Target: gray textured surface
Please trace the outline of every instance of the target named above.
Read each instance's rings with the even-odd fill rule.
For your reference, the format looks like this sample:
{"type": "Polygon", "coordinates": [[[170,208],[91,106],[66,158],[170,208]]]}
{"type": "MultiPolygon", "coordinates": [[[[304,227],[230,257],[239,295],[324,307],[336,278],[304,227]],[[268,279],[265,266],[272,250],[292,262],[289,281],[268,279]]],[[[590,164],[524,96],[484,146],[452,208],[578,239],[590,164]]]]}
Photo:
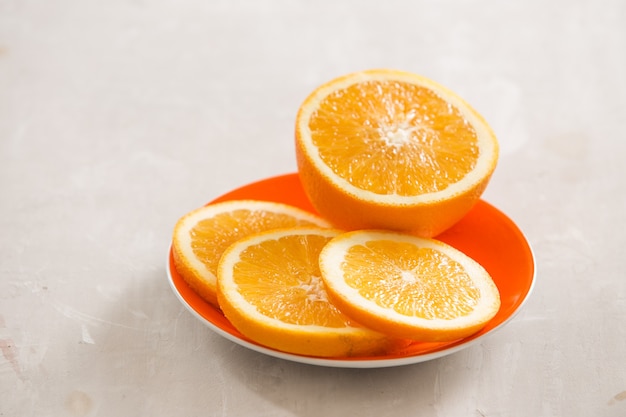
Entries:
{"type": "Polygon", "coordinates": [[[258,2],[185,0],[37,1],[0,0],[0,405],[0,416],[407,416],[626,416],[626,290],[625,270],[626,149],[626,4],[622,1],[454,1],[316,2],[267,0],[258,2]],[[257,355],[212,333],[182,307],[168,286],[164,269],[172,226],[180,215],[231,189],[265,177],[295,171],[292,124],[299,104],[315,86],[343,73],[373,67],[392,67],[424,74],[458,91],[490,121],[502,143],[501,162],[484,197],[520,224],[534,248],[538,264],[538,283],[522,314],[482,343],[447,357],[418,365],[376,370],[325,369],[257,355]]]}

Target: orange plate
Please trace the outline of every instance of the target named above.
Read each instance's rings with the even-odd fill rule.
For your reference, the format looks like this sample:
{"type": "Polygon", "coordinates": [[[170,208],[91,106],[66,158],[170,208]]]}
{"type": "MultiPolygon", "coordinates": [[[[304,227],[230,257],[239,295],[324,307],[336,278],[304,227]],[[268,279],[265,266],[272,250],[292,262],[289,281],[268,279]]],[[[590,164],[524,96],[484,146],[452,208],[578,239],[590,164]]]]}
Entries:
{"type": "MultiPolygon", "coordinates": [[[[535,267],[532,250],[521,231],[506,215],[487,203],[481,200],[462,220],[437,238],[459,249],[480,263],[491,275],[500,291],[502,308],[483,330],[469,337],[457,341],[440,343],[426,343],[414,342],[405,349],[379,356],[340,358],[321,358],[284,353],[257,344],[244,337],[230,324],[219,310],[204,301],[191,289],[175,270],[170,249],[167,267],[168,276],[172,289],[186,308],[218,334],[243,346],[268,355],[302,363],[325,366],[360,368],[374,368],[412,364],[441,357],[458,351],[469,346],[508,322],[520,309],[530,294],[534,285],[535,267]]],[[[304,192],[297,174],[288,174],[259,181],[242,187],[225,194],[211,202],[241,199],[256,199],[286,203],[315,213],[304,192]]]]}

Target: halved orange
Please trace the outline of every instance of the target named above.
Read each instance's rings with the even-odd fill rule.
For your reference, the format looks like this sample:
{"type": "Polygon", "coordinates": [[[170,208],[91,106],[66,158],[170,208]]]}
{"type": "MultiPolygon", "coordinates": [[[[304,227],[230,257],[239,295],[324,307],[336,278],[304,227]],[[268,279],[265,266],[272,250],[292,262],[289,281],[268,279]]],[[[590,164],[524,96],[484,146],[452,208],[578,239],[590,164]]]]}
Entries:
{"type": "Polygon", "coordinates": [[[218,302],[225,316],[240,333],[257,343],[281,351],[296,354],[323,357],[344,357],[379,353],[395,344],[392,338],[361,326],[343,314],[329,302],[320,273],[318,260],[319,254],[328,241],[340,232],[329,229],[293,228],[263,232],[237,241],[224,252],[218,267],[218,302]]]}
{"type": "Polygon", "coordinates": [[[178,220],[174,229],[172,248],[174,264],[178,272],[194,291],[211,304],[217,306],[216,287],[216,275],[218,262],[224,250],[235,241],[251,234],[272,229],[301,226],[310,226],[329,227],[328,223],[319,217],[301,209],[289,205],[266,201],[248,200],[234,200],[209,205],[193,210],[178,220]]]}
{"type": "Polygon", "coordinates": [[[425,77],[395,70],[371,70],[345,75],[318,87],[302,104],[297,115],[295,134],[298,169],[304,189],[313,205],[322,216],[341,229],[358,229],[375,228],[408,231],[427,237],[435,236],[454,224],[468,212],[483,192],[495,168],[498,156],[498,144],[494,134],[484,119],[457,94],[425,77]]]}
{"type": "Polygon", "coordinates": [[[429,342],[454,340],[468,336],[480,330],[496,315],[500,306],[499,291],[487,271],[475,261],[456,249],[440,241],[395,232],[362,230],[341,234],[329,241],[320,254],[320,269],[330,300],[345,314],[368,327],[397,337],[429,342]]]}

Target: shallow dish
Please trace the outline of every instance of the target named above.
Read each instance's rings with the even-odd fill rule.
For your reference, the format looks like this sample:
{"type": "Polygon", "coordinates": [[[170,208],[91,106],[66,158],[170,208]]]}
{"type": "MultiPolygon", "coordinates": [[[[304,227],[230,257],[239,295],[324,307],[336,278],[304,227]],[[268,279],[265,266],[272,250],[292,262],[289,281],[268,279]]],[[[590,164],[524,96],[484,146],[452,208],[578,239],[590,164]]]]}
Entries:
{"type": "MultiPolygon", "coordinates": [[[[535,278],[535,264],[531,247],[517,225],[503,213],[481,199],[460,222],[436,238],[457,248],[476,260],[490,273],[500,292],[501,308],[495,317],[479,332],[469,337],[452,342],[434,343],[415,342],[400,351],[378,356],[339,358],[322,358],[285,353],[259,345],[240,334],[228,321],[219,310],[206,302],[195,293],[175,270],[170,249],[167,262],[167,275],[173,291],[185,307],[211,329],[229,340],[253,350],[272,356],[301,363],[323,366],[354,368],[374,368],[407,365],[434,359],[451,354],[474,344],[505,324],[518,312],[532,292],[535,278]]],[[[297,174],[288,174],[258,181],[236,189],[217,198],[209,203],[238,199],[253,199],[273,201],[289,204],[314,212],[302,188],[297,174]]]]}

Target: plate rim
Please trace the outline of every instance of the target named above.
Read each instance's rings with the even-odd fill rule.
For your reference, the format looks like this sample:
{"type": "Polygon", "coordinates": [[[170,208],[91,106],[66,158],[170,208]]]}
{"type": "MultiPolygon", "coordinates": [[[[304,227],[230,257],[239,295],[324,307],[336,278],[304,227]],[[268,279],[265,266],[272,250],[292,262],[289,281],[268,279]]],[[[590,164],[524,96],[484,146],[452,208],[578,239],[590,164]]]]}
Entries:
{"type": "MultiPolygon", "coordinates": [[[[496,326],[479,335],[462,339],[435,351],[395,357],[367,357],[367,359],[351,358],[325,358],[294,354],[273,349],[233,335],[202,315],[187,301],[178,288],[171,271],[172,265],[172,243],[169,244],[166,261],[166,272],[169,284],[176,297],[189,312],[214,332],[234,343],[259,353],[288,361],[317,366],[341,368],[380,368],[402,366],[420,363],[444,357],[473,346],[503,327],[515,318],[527,303],[535,288],[537,272],[536,260],[533,248],[523,231],[519,227],[510,217],[496,207],[481,198],[482,203],[497,211],[504,217],[510,221],[520,235],[527,247],[532,265],[533,272],[530,278],[530,284],[523,298],[512,312],[496,326]]],[[[298,173],[290,173],[281,175],[273,176],[254,181],[222,194],[210,201],[206,205],[214,203],[231,193],[256,184],[267,181],[275,181],[285,177],[290,177],[298,173]]]]}

